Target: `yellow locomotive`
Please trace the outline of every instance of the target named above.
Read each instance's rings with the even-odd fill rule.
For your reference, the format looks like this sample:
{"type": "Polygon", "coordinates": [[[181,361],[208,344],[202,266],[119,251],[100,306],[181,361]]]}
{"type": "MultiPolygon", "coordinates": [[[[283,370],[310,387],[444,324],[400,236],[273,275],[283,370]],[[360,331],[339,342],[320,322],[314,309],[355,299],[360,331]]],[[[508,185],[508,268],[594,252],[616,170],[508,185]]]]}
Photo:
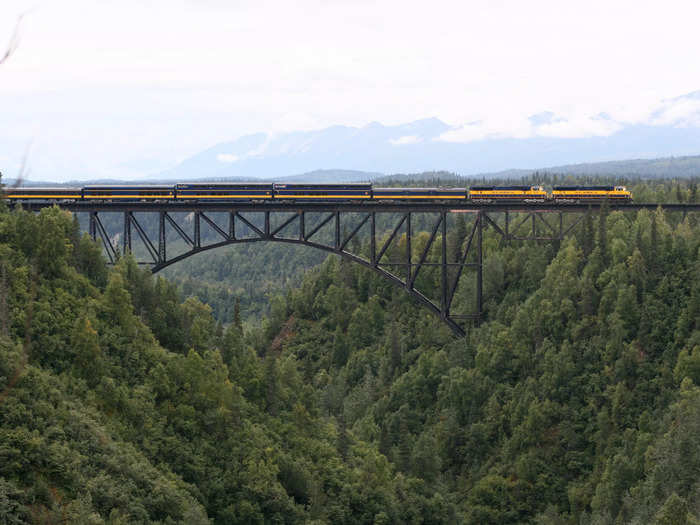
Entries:
{"type": "Polygon", "coordinates": [[[598,202],[606,199],[618,201],[629,201],[632,199],[631,194],[624,186],[554,186],[552,192],[551,199],[555,202],[569,203],[598,202]]]}

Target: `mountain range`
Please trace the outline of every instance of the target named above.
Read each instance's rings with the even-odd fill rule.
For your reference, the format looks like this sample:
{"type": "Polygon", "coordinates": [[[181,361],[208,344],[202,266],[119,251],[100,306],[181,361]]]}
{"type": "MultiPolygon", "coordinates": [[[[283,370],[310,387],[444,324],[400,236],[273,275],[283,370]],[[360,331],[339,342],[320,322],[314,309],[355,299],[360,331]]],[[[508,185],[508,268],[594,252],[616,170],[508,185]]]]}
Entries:
{"type": "MultiPolygon", "coordinates": [[[[543,167],[532,169],[511,169],[487,173],[473,174],[471,178],[497,178],[503,180],[516,180],[530,175],[533,171],[577,175],[597,175],[618,177],[667,178],[688,178],[700,176],[700,155],[698,156],[668,157],[651,159],[637,159],[543,167]]],[[[441,172],[432,172],[397,174],[388,175],[376,172],[368,172],[349,170],[317,170],[310,172],[276,178],[274,182],[299,183],[334,183],[373,182],[379,185],[388,181],[394,183],[403,179],[414,182],[423,179],[443,176],[449,181],[451,173],[441,172]]],[[[19,184],[23,186],[79,186],[87,184],[133,184],[133,181],[110,179],[83,181],[73,181],[62,183],[37,181],[24,179],[19,184]]],[[[171,178],[157,179],[149,179],[148,183],[158,183],[171,184],[176,182],[204,180],[216,182],[261,182],[274,180],[270,179],[232,176],[228,177],[198,179],[185,177],[178,179],[171,178]]],[[[4,185],[13,186],[17,184],[17,179],[2,179],[4,185]]]]}
{"type": "Polygon", "coordinates": [[[568,118],[548,112],[533,115],[508,129],[481,120],[460,126],[451,126],[434,117],[399,125],[388,126],[375,122],[362,127],[334,126],[319,130],[273,134],[260,133],[243,136],[235,140],[218,144],[185,160],[175,167],[148,178],[173,180],[196,179],[221,179],[233,177],[276,179],[317,170],[349,170],[389,174],[444,170],[464,175],[487,173],[517,168],[528,169],[582,163],[593,163],[623,159],[643,159],[700,154],[700,91],[663,101],[646,114],[631,121],[618,120],[604,113],[586,117],[568,118]]]}

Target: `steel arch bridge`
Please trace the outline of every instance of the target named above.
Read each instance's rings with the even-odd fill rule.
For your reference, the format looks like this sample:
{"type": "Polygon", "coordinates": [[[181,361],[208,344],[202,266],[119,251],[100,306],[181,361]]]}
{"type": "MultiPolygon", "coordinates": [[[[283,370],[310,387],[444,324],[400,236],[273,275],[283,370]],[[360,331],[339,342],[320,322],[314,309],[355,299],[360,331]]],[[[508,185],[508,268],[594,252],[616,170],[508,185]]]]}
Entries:
{"type": "MultiPolygon", "coordinates": [[[[506,241],[560,241],[576,229],[587,215],[600,210],[601,204],[529,204],[477,205],[470,203],[251,203],[57,203],[59,207],[87,216],[87,228],[93,240],[101,242],[109,262],[114,264],[122,253],[130,252],[143,258],[138,263],[149,265],[154,273],[168,266],[198,253],[228,245],[267,241],[308,246],[338,255],[367,268],[403,289],[419,303],[443,321],[459,336],[465,335],[465,323],[479,321],[483,314],[483,239],[485,230],[492,231],[506,241]],[[466,271],[474,277],[472,311],[456,311],[453,302],[466,271]],[[419,277],[429,272],[437,289],[418,289],[419,277]],[[462,220],[462,236],[451,247],[449,241],[458,220],[462,220]],[[364,245],[359,240],[366,234],[364,245]]],[[[700,211],[700,204],[606,204],[607,209],[629,211],[662,209],[685,213],[700,211]]],[[[26,208],[37,209],[54,203],[36,203],[26,208]]]]}

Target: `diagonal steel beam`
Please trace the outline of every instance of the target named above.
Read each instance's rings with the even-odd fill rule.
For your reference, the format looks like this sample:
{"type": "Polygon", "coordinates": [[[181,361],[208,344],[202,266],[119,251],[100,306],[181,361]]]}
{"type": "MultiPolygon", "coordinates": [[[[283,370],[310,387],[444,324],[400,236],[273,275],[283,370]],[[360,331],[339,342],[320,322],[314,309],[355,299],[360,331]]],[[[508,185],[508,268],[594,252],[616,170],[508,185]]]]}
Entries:
{"type": "Polygon", "coordinates": [[[535,213],[534,215],[538,217],[542,223],[544,223],[547,228],[556,236],[558,232],[547,222],[543,218],[541,213],[535,213]]]}
{"type": "Polygon", "coordinates": [[[227,233],[222,230],[217,224],[208,217],[206,216],[204,212],[201,212],[200,216],[213,229],[225,240],[229,240],[230,238],[227,233]]]}
{"type": "Polygon", "coordinates": [[[270,234],[271,237],[275,237],[274,236],[285,228],[295,220],[299,218],[299,214],[295,213],[281,224],[281,225],[273,230],[270,234]]]}
{"type": "Polygon", "coordinates": [[[131,214],[130,219],[138,234],[144,244],[149,252],[149,253],[153,259],[154,263],[157,263],[159,259],[158,257],[158,253],[153,244],[150,240],[145,232],[135,217],[131,214]]]}
{"type": "Polygon", "coordinates": [[[304,240],[308,240],[324,226],[331,220],[335,217],[335,213],[331,212],[322,222],[312,229],[310,233],[309,233],[305,236],[304,240]]]}
{"type": "Polygon", "coordinates": [[[392,232],[390,236],[384,244],[376,258],[376,264],[380,264],[381,259],[383,256],[399,230],[403,224],[407,217],[407,214],[404,214],[392,232]]]}
{"type": "Polygon", "coordinates": [[[109,258],[111,264],[114,264],[118,258],[116,250],[111,241],[97,213],[95,213],[93,217],[95,224],[96,229],[101,239],[106,252],[109,258]]]}
{"type": "Polygon", "coordinates": [[[449,312],[457,287],[465,266],[467,267],[466,260],[470,252],[473,240],[479,224],[480,218],[477,214],[471,232],[469,236],[466,248],[461,258],[456,277],[451,288],[447,299],[446,310],[449,312]]]}
{"type": "Polygon", "coordinates": [[[194,247],[194,241],[187,234],[170,216],[168,212],[164,212],[165,214],[165,218],[168,222],[175,230],[182,239],[192,247],[194,247]]]}
{"type": "Polygon", "coordinates": [[[237,211],[236,210],[235,214],[238,218],[252,230],[261,238],[265,238],[266,237],[265,233],[249,221],[244,217],[237,211]]]}
{"type": "Polygon", "coordinates": [[[370,214],[368,212],[362,220],[352,231],[349,235],[341,244],[339,250],[343,251],[352,238],[353,238],[370,218],[370,214]]]}
{"type": "Polygon", "coordinates": [[[496,231],[505,238],[508,239],[508,234],[501,229],[495,221],[491,219],[491,217],[485,212],[483,212],[483,216],[489,224],[491,224],[496,231]]]}
{"type": "Polygon", "coordinates": [[[527,222],[527,220],[531,218],[532,212],[528,212],[524,218],[513,228],[511,228],[510,232],[511,236],[515,236],[515,235],[521,226],[527,222]]]}
{"type": "Polygon", "coordinates": [[[440,226],[443,219],[442,216],[438,216],[437,220],[427,243],[422,252],[418,263],[410,276],[407,284],[409,288],[413,288],[416,279],[421,268],[425,263],[425,261],[436,236],[438,230],[440,226]]]}
{"type": "Polygon", "coordinates": [[[567,235],[585,218],[588,213],[588,211],[586,211],[586,212],[580,215],[566,230],[562,232],[561,237],[562,239],[567,235]]]}

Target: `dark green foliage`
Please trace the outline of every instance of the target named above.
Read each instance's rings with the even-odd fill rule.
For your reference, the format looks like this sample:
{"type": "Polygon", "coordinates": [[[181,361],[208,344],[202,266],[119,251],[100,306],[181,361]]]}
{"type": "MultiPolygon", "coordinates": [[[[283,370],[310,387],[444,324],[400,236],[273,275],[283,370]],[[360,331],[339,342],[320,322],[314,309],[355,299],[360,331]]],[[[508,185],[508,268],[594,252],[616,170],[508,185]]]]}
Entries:
{"type": "MultiPolygon", "coordinates": [[[[74,232],[72,217],[54,208],[35,214],[0,212],[0,250],[5,276],[3,287],[6,333],[0,333],[0,520],[4,523],[297,523],[301,522],[338,523],[396,522],[426,518],[445,523],[455,518],[452,505],[414,477],[398,474],[388,460],[343,422],[320,416],[321,400],[311,384],[305,382],[302,362],[283,351],[291,309],[284,298],[278,298],[264,327],[246,334],[239,322],[223,329],[214,322],[211,308],[192,297],[181,303],[173,286],[161,279],[154,279],[127,257],[108,273],[98,250],[74,232]]],[[[346,330],[353,318],[336,304],[334,319],[328,324],[339,327],[335,368],[342,368],[349,358],[346,330]]],[[[375,317],[382,307],[371,300],[354,322],[375,317]]],[[[381,334],[383,324],[374,321],[371,336],[381,334]]]]}
{"type": "MultiPolygon", "coordinates": [[[[267,320],[240,322],[246,299],[228,291],[213,308],[192,282],[193,297],[180,298],[185,285],[154,278],[126,257],[109,273],[94,243],[78,235],[73,218],[55,208],[36,214],[0,211],[0,292],[0,522],[143,523],[538,523],[542,524],[697,523],[700,507],[700,230],[697,217],[650,212],[592,214],[562,246],[500,241],[491,230],[484,233],[487,322],[459,340],[401,290],[363,268],[331,258],[302,275],[289,276],[300,285],[284,294],[276,287],[267,320]]],[[[467,221],[445,240],[451,254],[460,249],[471,227],[467,221]]],[[[474,291],[466,277],[457,289],[454,307],[468,308],[474,291]]],[[[428,290],[436,287],[438,276],[426,270],[416,282],[428,290]]],[[[679,183],[659,184],[652,192],[676,194],[679,183]]],[[[428,260],[439,258],[439,235],[428,260]]],[[[413,244],[418,258],[426,235],[413,244]]],[[[406,250],[405,240],[399,238],[393,250],[406,250]]]]}
{"type": "MultiPolygon", "coordinates": [[[[381,279],[356,267],[353,275],[331,258],[308,277],[287,301],[292,326],[281,353],[310,361],[307,373],[321,389],[327,408],[355,438],[371,441],[405,476],[415,476],[453,502],[459,520],[469,523],[644,523],[671,519],[686,508],[688,524],[698,515],[697,488],[700,484],[693,446],[677,433],[664,437],[677,424],[666,416],[680,397],[679,382],[700,381],[700,303],[698,299],[700,231],[695,217],[667,217],[661,212],[640,212],[634,216],[604,210],[583,223],[583,231],[592,236],[588,249],[572,237],[557,250],[525,243],[498,244],[486,238],[485,259],[507,269],[508,286],[493,280],[485,304],[491,320],[461,342],[442,337],[443,326],[411,303],[401,291],[384,286],[381,279]],[[677,452],[671,443],[687,447],[677,452]],[[674,458],[686,457],[682,467],[674,458]],[[668,480],[655,486],[655,478],[668,480]],[[674,490],[680,500],[669,499],[674,490]]],[[[459,289],[456,301],[467,298],[468,288],[459,289]]],[[[684,436],[697,435],[688,422],[684,436]]]]}

